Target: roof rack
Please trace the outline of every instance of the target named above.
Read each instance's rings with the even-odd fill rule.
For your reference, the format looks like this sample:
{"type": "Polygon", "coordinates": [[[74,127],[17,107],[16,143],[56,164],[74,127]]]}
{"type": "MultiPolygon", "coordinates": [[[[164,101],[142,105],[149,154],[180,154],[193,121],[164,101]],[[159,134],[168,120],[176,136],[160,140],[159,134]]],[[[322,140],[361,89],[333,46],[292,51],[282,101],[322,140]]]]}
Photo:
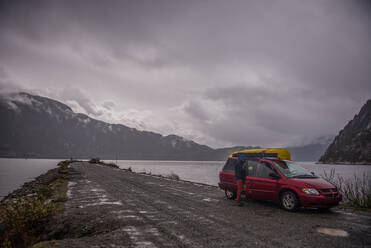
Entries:
{"type": "Polygon", "coordinates": [[[240,157],[240,155],[243,159],[250,158],[278,158],[278,154],[276,153],[236,153],[232,154],[232,157],[240,157]]]}

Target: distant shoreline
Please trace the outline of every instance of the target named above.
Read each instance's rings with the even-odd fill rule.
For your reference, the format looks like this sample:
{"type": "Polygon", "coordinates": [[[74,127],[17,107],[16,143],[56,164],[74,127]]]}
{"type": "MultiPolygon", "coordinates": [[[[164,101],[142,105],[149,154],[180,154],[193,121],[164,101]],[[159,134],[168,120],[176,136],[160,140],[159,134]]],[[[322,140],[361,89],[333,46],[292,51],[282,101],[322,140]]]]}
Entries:
{"type": "Polygon", "coordinates": [[[315,164],[324,164],[339,165],[351,165],[349,166],[356,165],[364,165],[371,166],[371,163],[367,163],[357,162],[353,163],[349,162],[315,162],[315,164]]]}
{"type": "MultiPolygon", "coordinates": [[[[181,162],[183,161],[187,161],[192,162],[190,161],[201,162],[217,162],[226,161],[224,160],[183,160],[163,159],[144,159],[146,158],[138,159],[109,159],[101,158],[101,160],[110,161],[116,161],[114,160],[121,161],[164,161],[168,162],[177,161],[181,162]]],[[[356,165],[364,165],[371,166],[371,163],[367,163],[357,162],[353,163],[349,162],[329,162],[303,161],[299,161],[293,160],[296,162],[309,162],[317,164],[321,164],[340,165],[351,165],[349,166],[356,165]]],[[[1,157],[0,155],[0,159],[20,159],[24,160],[31,159],[40,159],[61,160],[65,160],[66,158],[67,157],[59,158],[55,158],[35,157],[26,158],[18,157],[1,157]]],[[[87,160],[87,161],[91,158],[77,158],[77,160],[87,160]]]]}
{"type": "MultiPolygon", "coordinates": [[[[133,158],[120,159],[112,158],[100,158],[101,160],[106,161],[116,161],[114,160],[121,161],[119,160],[126,161],[170,161],[189,161],[208,162],[217,162],[226,161],[227,158],[226,158],[222,160],[183,160],[165,159],[159,159],[133,158]]],[[[61,157],[57,158],[51,157],[30,157],[26,158],[22,157],[4,157],[0,156],[0,159],[20,159],[24,160],[31,159],[41,159],[60,160],[66,160],[66,157],[61,157]]],[[[73,158],[73,160],[83,160],[88,161],[92,158],[73,158]]],[[[305,161],[308,162],[314,162],[312,161],[305,161]]]]}

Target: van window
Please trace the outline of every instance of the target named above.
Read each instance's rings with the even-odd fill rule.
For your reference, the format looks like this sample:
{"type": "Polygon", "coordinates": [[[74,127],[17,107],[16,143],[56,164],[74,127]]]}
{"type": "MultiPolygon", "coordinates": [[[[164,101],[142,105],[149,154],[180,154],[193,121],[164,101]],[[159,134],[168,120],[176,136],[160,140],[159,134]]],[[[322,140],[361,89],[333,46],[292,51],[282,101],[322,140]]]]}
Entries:
{"type": "Polygon", "coordinates": [[[248,160],[246,165],[246,162],[245,164],[246,172],[246,176],[250,176],[255,177],[256,175],[257,162],[252,160],[248,160]]]}
{"type": "Polygon", "coordinates": [[[229,158],[226,163],[223,169],[223,171],[234,172],[235,166],[237,162],[237,159],[231,159],[229,158]]]}
{"type": "Polygon", "coordinates": [[[263,163],[259,163],[259,167],[257,175],[257,177],[266,178],[270,178],[269,175],[271,173],[276,173],[275,171],[269,163],[261,162],[263,163]]]}
{"type": "Polygon", "coordinates": [[[278,162],[274,162],[274,163],[276,166],[286,177],[291,178],[312,178],[316,178],[316,176],[314,176],[305,169],[298,164],[292,162],[286,161],[276,161],[278,162]]]}

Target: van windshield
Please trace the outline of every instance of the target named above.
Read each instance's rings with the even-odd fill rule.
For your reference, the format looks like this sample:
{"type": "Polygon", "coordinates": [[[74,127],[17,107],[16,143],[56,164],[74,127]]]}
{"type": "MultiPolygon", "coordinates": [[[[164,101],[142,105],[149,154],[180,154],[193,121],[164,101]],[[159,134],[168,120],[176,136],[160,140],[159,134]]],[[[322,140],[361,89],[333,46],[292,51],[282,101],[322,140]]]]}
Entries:
{"type": "Polygon", "coordinates": [[[299,165],[295,163],[287,161],[275,161],[274,163],[276,166],[280,171],[282,173],[288,178],[317,178],[317,177],[308,172],[308,171],[299,165]]]}

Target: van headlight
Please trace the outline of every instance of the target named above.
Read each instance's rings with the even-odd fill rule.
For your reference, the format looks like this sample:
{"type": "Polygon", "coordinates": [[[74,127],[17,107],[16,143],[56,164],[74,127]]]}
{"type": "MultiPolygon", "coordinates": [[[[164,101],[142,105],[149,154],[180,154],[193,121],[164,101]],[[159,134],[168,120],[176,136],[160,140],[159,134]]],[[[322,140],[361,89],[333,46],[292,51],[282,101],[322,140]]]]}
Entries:
{"type": "Polygon", "coordinates": [[[312,188],[303,188],[302,191],[303,192],[310,195],[319,195],[319,193],[316,189],[312,188]]]}

